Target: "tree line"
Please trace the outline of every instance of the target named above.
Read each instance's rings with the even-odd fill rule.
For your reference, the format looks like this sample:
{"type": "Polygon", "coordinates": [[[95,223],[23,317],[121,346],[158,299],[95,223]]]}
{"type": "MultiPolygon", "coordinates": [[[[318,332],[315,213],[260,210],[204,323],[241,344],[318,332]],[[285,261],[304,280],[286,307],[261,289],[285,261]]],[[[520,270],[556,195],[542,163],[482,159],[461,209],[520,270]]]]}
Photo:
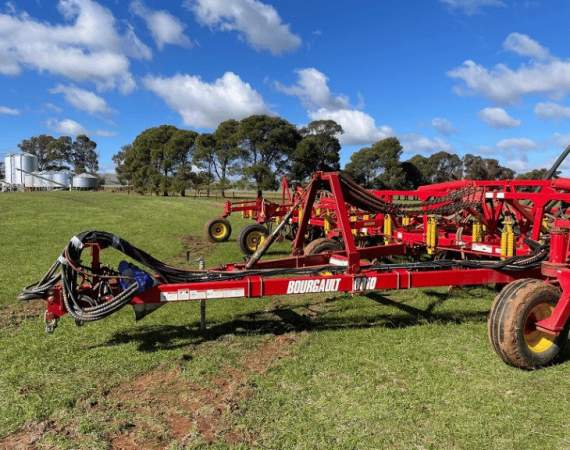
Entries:
{"type": "MultiPolygon", "coordinates": [[[[316,171],[340,171],[340,137],[344,131],[340,125],[331,120],[316,120],[299,129],[281,117],[254,115],[244,119],[223,121],[212,133],[200,133],[167,125],[146,129],[131,144],[125,145],[113,158],[120,182],[131,185],[140,193],[150,192],[161,196],[176,192],[183,196],[187,188],[210,190],[213,186],[223,191],[231,187],[244,187],[268,190],[277,188],[280,177],[286,175],[291,181],[304,182],[316,171]]],[[[464,178],[475,179],[507,179],[516,177],[513,170],[503,166],[495,159],[468,154],[462,157],[443,151],[428,156],[416,155],[406,161],[400,161],[404,150],[397,138],[390,137],[354,152],[344,170],[358,182],[367,188],[388,189],[413,189],[420,185],[464,178]]],[[[535,179],[543,177],[545,170],[541,169],[518,176],[535,179]]]]}
{"type": "Polygon", "coordinates": [[[97,174],[99,167],[98,156],[96,152],[97,144],[85,135],[77,135],[74,140],[69,136],[61,136],[57,138],[50,135],[39,135],[23,140],[18,145],[22,152],[28,153],[36,156],[38,163],[38,170],[42,171],[47,170],[73,170],[76,174],[85,173],[97,174]]]}

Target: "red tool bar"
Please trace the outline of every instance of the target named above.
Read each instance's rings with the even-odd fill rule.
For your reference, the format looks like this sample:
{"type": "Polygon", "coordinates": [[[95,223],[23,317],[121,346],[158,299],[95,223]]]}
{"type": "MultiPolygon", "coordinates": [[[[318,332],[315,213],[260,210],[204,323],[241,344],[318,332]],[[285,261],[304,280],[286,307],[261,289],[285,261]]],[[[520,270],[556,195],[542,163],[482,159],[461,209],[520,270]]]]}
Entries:
{"type": "Polygon", "coordinates": [[[541,273],[534,271],[521,271],[508,273],[489,269],[455,269],[416,271],[401,269],[395,269],[390,271],[364,271],[358,274],[317,275],[300,277],[268,278],[261,276],[249,276],[239,280],[212,282],[165,284],[159,285],[133,298],[132,303],[153,303],[231,298],[251,298],[280,295],[342,292],[361,293],[377,290],[391,290],[456,285],[478,285],[494,283],[508,283],[518,278],[530,277],[539,278],[541,273]]]}

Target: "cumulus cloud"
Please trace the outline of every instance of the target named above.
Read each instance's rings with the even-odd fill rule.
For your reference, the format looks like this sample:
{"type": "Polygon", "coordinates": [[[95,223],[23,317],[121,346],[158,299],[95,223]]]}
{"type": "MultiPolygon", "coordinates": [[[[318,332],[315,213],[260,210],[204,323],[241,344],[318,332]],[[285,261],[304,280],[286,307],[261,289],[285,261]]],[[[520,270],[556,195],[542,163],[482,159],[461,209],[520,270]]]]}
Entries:
{"type": "Polygon", "coordinates": [[[20,114],[20,111],[17,109],[4,106],[0,106],[0,115],[7,115],[16,116],[20,114]]]}
{"type": "Polygon", "coordinates": [[[477,13],[481,11],[484,7],[500,7],[505,6],[504,0],[441,0],[439,1],[450,8],[450,9],[459,11],[468,15],[472,15],[477,13]]]}
{"type": "Polygon", "coordinates": [[[147,76],[144,80],[145,87],[163,99],[169,107],[179,113],[186,125],[202,128],[214,128],[222,121],[228,119],[240,119],[253,114],[261,114],[270,112],[261,95],[237,75],[231,72],[226,72],[223,76],[210,83],[203,81],[200,77],[186,74],[179,74],[169,78],[147,76]]]}
{"type": "Polygon", "coordinates": [[[310,109],[323,108],[331,110],[340,109],[349,107],[349,101],[347,97],[342,95],[333,95],[328,85],[328,78],[325,74],[314,68],[296,69],[297,79],[296,84],[288,86],[276,81],[275,85],[278,90],[288,95],[296,96],[300,99],[304,106],[310,109]]]}
{"type": "Polygon", "coordinates": [[[551,119],[555,120],[562,119],[570,119],[570,108],[556,103],[550,102],[542,102],[535,105],[534,112],[537,116],[543,119],[551,119]]]}
{"type": "Polygon", "coordinates": [[[55,94],[62,94],[67,102],[76,108],[87,112],[91,114],[106,114],[111,112],[111,110],[103,98],[90,91],[71,85],[63,85],[61,84],[50,90],[50,93],[55,94]]]}
{"type": "Polygon", "coordinates": [[[139,40],[133,30],[127,26],[123,33],[119,32],[115,18],[109,10],[92,0],[59,0],[58,9],[64,20],[64,24],[52,24],[33,19],[26,13],[14,13],[0,14],[0,75],[17,75],[25,68],[62,76],[75,81],[93,81],[99,89],[117,88],[126,93],[134,90],[135,80],[129,70],[129,58],[151,59],[151,50],[139,40]]]}
{"type": "Polygon", "coordinates": [[[445,118],[437,117],[432,120],[432,124],[433,128],[437,130],[440,133],[444,135],[449,135],[453,134],[457,131],[450,120],[445,118]]]}
{"type": "Polygon", "coordinates": [[[341,143],[349,145],[358,145],[369,144],[394,134],[393,130],[386,125],[378,126],[373,117],[355,107],[351,106],[347,96],[332,93],[328,85],[328,79],[325,74],[314,68],[304,68],[296,71],[297,81],[294,85],[286,86],[279,82],[275,83],[276,88],[285,94],[298,97],[307,110],[308,116],[313,120],[333,120],[343,127],[344,132],[340,137],[341,143]]]}
{"type": "Polygon", "coordinates": [[[448,76],[456,80],[460,80],[464,83],[456,88],[456,93],[474,93],[482,95],[498,103],[513,103],[525,95],[534,94],[544,94],[554,97],[561,97],[570,92],[570,60],[549,56],[549,51],[529,37],[518,33],[513,33],[507,37],[504,43],[504,47],[521,55],[533,58],[528,62],[515,69],[510,68],[504,64],[499,64],[489,69],[471,60],[467,60],[460,66],[455,68],[448,72],[448,76]]]}
{"type": "Polygon", "coordinates": [[[405,151],[409,153],[424,153],[431,154],[439,151],[454,152],[453,147],[447,142],[439,137],[431,138],[417,134],[409,134],[401,136],[401,142],[405,151]]]}
{"type": "Polygon", "coordinates": [[[340,136],[340,140],[343,144],[350,145],[359,145],[368,144],[394,135],[394,131],[388,126],[377,126],[374,119],[369,115],[361,111],[353,109],[341,109],[333,110],[321,108],[315,111],[309,111],[308,114],[311,120],[332,120],[339,124],[343,129],[345,133],[340,136]]]}
{"type": "Polygon", "coordinates": [[[178,45],[185,47],[191,47],[192,41],[185,34],[185,26],[180,20],[165,10],[153,10],[149,8],[141,1],[136,0],[130,3],[130,8],[133,13],[143,19],[152,35],[158,48],[161,49],[167,44],[178,45]]]}
{"type": "Polygon", "coordinates": [[[201,24],[224,31],[235,31],[251,46],[257,50],[267,50],[274,54],[280,54],[297,49],[301,44],[301,38],[290,31],[288,24],[284,24],[275,8],[258,0],[233,0],[229,2],[225,0],[186,0],[184,4],[193,11],[197,19],[201,24]]]}
{"type": "Polygon", "coordinates": [[[85,127],[79,123],[74,120],[70,119],[56,120],[58,119],[48,119],[47,124],[48,128],[62,135],[66,135],[75,136],[88,133],[85,127]]]}
{"type": "Polygon", "coordinates": [[[521,121],[510,116],[507,111],[502,108],[496,107],[488,107],[481,110],[478,115],[479,115],[480,119],[490,126],[494,128],[511,128],[520,126],[521,121]]]}
{"type": "Polygon", "coordinates": [[[550,51],[535,40],[524,34],[513,32],[506,39],[503,43],[503,47],[504,49],[518,54],[522,56],[526,56],[538,59],[550,59],[550,51]]]}
{"type": "Polygon", "coordinates": [[[525,152],[531,150],[536,149],[537,145],[535,141],[527,138],[507,138],[509,139],[504,139],[497,142],[497,148],[504,150],[525,152]]]}

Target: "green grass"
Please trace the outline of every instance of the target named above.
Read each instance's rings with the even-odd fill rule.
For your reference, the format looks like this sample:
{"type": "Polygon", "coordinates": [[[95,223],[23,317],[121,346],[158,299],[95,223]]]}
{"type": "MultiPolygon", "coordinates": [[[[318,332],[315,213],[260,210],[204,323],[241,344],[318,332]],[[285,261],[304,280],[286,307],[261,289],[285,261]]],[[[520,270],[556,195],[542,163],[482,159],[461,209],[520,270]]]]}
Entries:
{"type": "MultiPolygon", "coordinates": [[[[238,366],[242,354],[255,354],[257,347],[275,333],[292,332],[302,337],[270,369],[248,380],[249,393],[227,419],[232,425],[253,437],[244,445],[265,448],[455,448],[546,449],[570,448],[567,419],[570,415],[570,380],[568,363],[529,373],[505,366],[490,349],[486,336],[486,315],[494,293],[484,288],[458,290],[448,295],[445,288],[417,291],[386,292],[366,298],[343,295],[336,298],[320,296],[240,301],[214,301],[208,305],[209,332],[204,335],[197,330],[198,306],[186,303],[165,306],[137,324],[129,308],[103,321],[78,328],[68,317],[62,320],[54,335],[45,336],[40,318],[28,319],[16,324],[1,320],[0,339],[0,437],[16,431],[27,422],[49,420],[73,425],[73,434],[46,436],[42,444],[65,448],[107,448],[109,419],[126,420],[125,411],[104,396],[107,391],[155,368],[181,367],[185,380],[208,387],[229,366],[238,366]],[[87,406],[94,401],[102,402],[106,409],[94,411],[87,406]]],[[[0,194],[0,314],[11,314],[20,308],[15,298],[21,287],[39,278],[73,234],[86,229],[111,230],[163,260],[183,262],[182,236],[202,237],[204,223],[221,211],[221,203],[202,199],[142,197],[115,193],[64,193],[0,194]]],[[[235,238],[243,221],[233,218],[234,232],[231,242],[205,248],[208,266],[241,259],[235,238]]],[[[166,435],[173,448],[202,446],[199,436],[178,444],[166,435]]],[[[229,445],[220,440],[213,445],[223,449],[229,445]]]]}

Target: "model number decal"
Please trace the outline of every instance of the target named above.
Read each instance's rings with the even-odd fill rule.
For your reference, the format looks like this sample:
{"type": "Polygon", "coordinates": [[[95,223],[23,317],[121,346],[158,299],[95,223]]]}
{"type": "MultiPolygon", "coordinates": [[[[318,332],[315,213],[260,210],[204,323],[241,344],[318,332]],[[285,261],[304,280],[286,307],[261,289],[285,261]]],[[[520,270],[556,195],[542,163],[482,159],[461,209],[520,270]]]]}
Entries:
{"type": "Polygon", "coordinates": [[[301,280],[288,281],[287,294],[300,294],[307,293],[330,292],[334,292],[338,291],[341,279],[339,278],[334,278],[330,279],[301,280]]]}
{"type": "Polygon", "coordinates": [[[354,278],[353,283],[353,291],[362,291],[375,290],[377,282],[377,277],[357,277],[359,278],[354,278]]]}

